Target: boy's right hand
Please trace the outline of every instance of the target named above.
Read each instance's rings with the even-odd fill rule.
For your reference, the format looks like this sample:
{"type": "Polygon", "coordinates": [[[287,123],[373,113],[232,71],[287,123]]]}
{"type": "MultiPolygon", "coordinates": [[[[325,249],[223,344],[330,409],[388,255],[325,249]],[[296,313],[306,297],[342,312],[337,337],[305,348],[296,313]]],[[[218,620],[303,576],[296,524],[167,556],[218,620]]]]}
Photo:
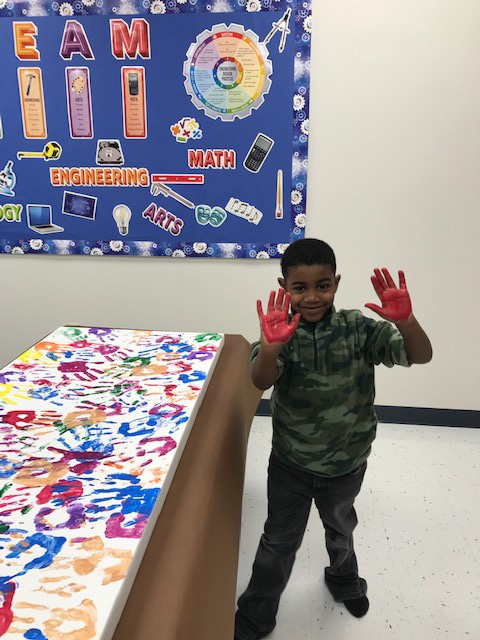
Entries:
{"type": "Polygon", "coordinates": [[[290,303],[290,295],[280,288],[275,302],[275,292],[271,291],[269,299],[267,314],[263,313],[261,301],[257,299],[257,310],[260,321],[262,334],[262,341],[270,345],[276,345],[280,346],[288,342],[297,328],[300,317],[299,312],[294,316],[290,324],[288,324],[288,314],[290,303]]]}

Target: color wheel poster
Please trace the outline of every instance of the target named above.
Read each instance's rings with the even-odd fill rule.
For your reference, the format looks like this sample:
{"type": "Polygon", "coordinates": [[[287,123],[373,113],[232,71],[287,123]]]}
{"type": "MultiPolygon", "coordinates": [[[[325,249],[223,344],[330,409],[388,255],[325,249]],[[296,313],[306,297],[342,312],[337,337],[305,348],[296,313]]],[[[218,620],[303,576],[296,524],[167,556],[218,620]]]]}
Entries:
{"type": "Polygon", "coordinates": [[[0,0],[0,58],[2,65],[0,100],[0,253],[172,256],[176,257],[279,258],[288,244],[303,236],[305,224],[310,58],[312,19],[310,2],[279,0],[169,0],[91,0],[60,2],[0,0]]]}

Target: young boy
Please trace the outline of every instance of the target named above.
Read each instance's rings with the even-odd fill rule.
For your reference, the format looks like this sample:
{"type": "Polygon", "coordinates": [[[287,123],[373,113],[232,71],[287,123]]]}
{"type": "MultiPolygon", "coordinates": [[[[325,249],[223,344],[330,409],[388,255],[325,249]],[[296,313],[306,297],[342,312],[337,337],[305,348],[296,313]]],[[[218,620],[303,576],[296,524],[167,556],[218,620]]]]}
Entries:
{"type": "Polygon", "coordinates": [[[269,634],[275,626],[280,597],[288,581],[297,551],[302,541],[313,499],[323,522],[330,566],[325,568],[325,582],[335,601],[344,603],[349,612],[358,618],[365,615],[369,606],[366,581],[359,576],[352,535],[358,521],[353,503],[360,490],[376,430],[377,419],[374,410],[374,365],[382,363],[388,366],[430,362],[432,355],[431,342],[413,315],[403,272],[399,272],[400,288],[396,287],[388,271],[375,269],[371,280],[383,306],[365,305],[390,322],[371,320],[357,310],[335,310],[333,303],[339,283],[334,252],[325,242],[315,239],[302,239],[286,248],[281,264],[283,278],[279,278],[280,289],[275,301],[275,292],[271,292],[266,315],[259,300],[257,306],[261,326],[261,340],[252,346],[252,380],[259,389],[267,389],[273,384],[271,407],[273,422],[273,441],[268,472],[268,516],[257,552],[249,585],[239,600],[235,623],[235,640],[256,640],[269,634]],[[290,304],[295,315],[287,318],[290,304]]]}

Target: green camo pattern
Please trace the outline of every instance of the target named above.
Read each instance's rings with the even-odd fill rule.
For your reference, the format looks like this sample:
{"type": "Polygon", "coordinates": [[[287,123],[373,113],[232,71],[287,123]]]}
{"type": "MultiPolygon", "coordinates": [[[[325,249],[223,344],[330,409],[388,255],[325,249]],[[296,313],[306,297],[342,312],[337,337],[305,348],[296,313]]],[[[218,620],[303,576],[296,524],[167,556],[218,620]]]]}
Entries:
{"type": "MultiPolygon", "coordinates": [[[[402,335],[394,325],[385,321],[376,321],[366,317],[358,310],[341,310],[337,312],[332,307],[332,312],[318,323],[310,324],[301,319],[294,336],[283,348],[277,361],[279,372],[270,401],[273,420],[273,452],[287,464],[323,476],[334,477],[346,474],[360,466],[369,456],[376,433],[377,418],[374,409],[375,386],[374,379],[374,365],[381,364],[391,367],[395,364],[409,366],[402,335]]],[[[252,364],[260,348],[260,341],[252,344],[251,357],[252,364]]]]}

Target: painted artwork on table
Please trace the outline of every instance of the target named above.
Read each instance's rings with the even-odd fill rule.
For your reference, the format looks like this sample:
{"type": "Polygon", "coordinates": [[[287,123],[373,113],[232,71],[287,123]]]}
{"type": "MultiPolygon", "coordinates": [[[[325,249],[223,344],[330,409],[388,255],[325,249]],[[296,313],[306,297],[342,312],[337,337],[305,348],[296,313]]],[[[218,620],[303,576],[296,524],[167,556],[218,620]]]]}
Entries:
{"type": "Polygon", "coordinates": [[[0,371],[0,637],[31,640],[108,640],[113,634],[129,592],[223,344],[222,335],[94,328],[61,327],[0,371]]]}

